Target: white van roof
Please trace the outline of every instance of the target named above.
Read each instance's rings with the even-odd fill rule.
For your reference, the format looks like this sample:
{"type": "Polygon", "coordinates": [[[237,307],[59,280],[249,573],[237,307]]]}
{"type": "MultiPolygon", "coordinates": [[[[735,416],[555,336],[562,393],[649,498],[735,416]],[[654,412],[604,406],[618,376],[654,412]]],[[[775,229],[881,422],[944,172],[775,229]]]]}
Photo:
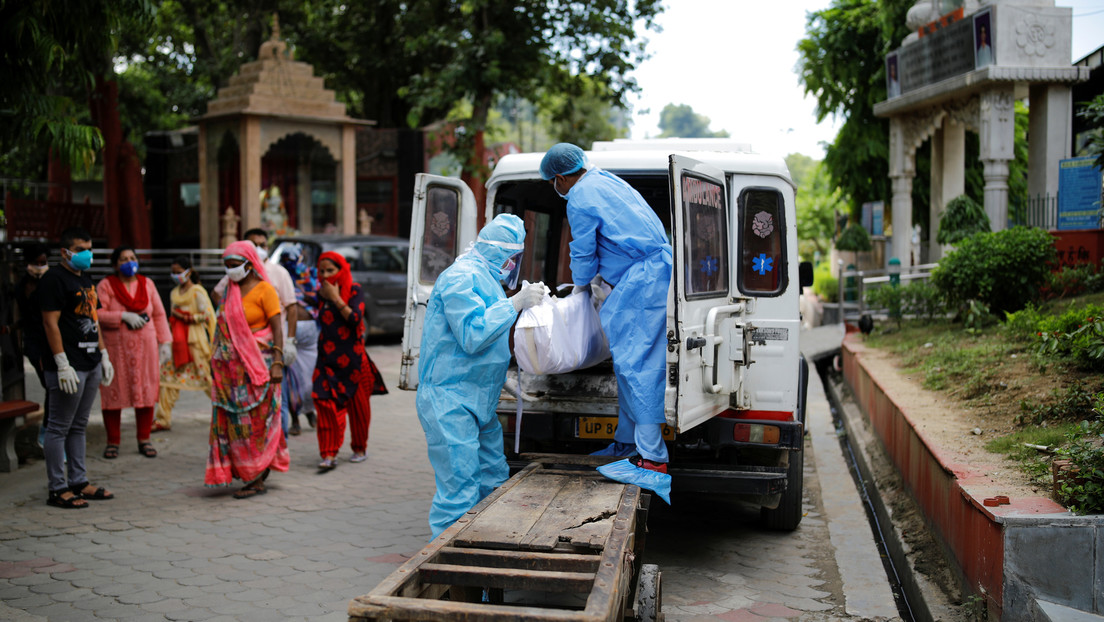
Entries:
{"type": "MultiPolygon", "coordinates": [[[[781,178],[793,186],[785,160],[778,157],[744,152],[718,151],[701,151],[650,149],[646,150],[635,149],[624,151],[586,151],[588,159],[594,166],[614,172],[667,172],[670,154],[682,155],[708,164],[729,173],[775,176],[781,178]]],[[[488,183],[509,179],[526,179],[539,178],[539,165],[545,153],[522,153],[507,155],[501,158],[495,167],[488,183]]]]}
{"type": "Polygon", "coordinates": [[[638,139],[619,138],[611,141],[595,141],[592,145],[592,151],[658,150],[677,151],[711,151],[749,153],[754,153],[751,144],[737,141],[730,138],[676,138],[660,138],[638,139]]]}

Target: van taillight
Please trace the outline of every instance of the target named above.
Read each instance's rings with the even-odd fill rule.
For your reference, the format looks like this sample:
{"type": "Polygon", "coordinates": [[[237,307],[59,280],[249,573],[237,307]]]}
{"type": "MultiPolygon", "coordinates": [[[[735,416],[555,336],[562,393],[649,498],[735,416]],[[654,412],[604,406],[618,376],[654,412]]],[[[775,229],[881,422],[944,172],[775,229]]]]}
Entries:
{"type": "Polygon", "coordinates": [[[770,444],[778,444],[780,436],[780,428],[776,426],[756,424],[735,424],[733,428],[733,440],[739,442],[770,444]]]}

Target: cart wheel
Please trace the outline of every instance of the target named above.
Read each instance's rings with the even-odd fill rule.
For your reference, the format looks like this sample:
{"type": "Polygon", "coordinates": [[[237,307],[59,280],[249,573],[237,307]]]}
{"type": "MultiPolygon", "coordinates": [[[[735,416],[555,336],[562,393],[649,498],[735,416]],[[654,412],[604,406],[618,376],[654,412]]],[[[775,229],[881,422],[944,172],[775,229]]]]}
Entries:
{"type": "Polygon", "coordinates": [[[641,567],[636,595],[635,610],[637,622],[662,622],[664,617],[661,611],[662,606],[661,599],[661,573],[657,565],[644,563],[641,567]]]}

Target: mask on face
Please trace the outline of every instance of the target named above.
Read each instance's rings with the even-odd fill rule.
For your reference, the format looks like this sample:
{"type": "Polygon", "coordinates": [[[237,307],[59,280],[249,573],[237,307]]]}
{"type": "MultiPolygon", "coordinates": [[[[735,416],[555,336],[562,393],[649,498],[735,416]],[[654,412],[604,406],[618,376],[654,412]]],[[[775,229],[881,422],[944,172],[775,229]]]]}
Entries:
{"type": "Polygon", "coordinates": [[[266,248],[258,246],[256,248],[256,252],[258,256],[259,260],[263,262],[267,260],[268,256],[268,252],[266,248]]]}
{"type": "Polygon", "coordinates": [[[82,271],[86,270],[91,266],[92,260],[92,250],[89,249],[74,253],[68,249],[62,249],[66,252],[62,255],[68,254],[66,261],[71,268],[77,271],[82,271]]]}
{"type": "Polygon", "coordinates": [[[233,282],[239,282],[247,276],[249,271],[249,264],[245,263],[233,268],[226,268],[226,274],[233,282]]]}
{"type": "Polygon", "coordinates": [[[557,181],[559,180],[554,180],[553,185],[553,187],[556,193],[562,198],[566,200],[567,199],[567,195],[566,193],[562,193],[559,191],[557,181]]]}
{"type": "Polygon", "coordinates": [[[138,273],[139,265],[137,261],[129,261],[119,265],[119,273],[126,277],[131,277],[138,273]]]}
{"type": "Polygon", "coordinates": [[[43,276],[50,267],[47,265],[27,264],[27,271],[29,275],[35,278],[41,278],[42,274],[43,276]]]}
{"type": "Polygon", "coordinates": [[[178,285],[182,284],[188,281],[190,273],[190,268],[180,273],[169,273],[174,283],[178,285]]]}

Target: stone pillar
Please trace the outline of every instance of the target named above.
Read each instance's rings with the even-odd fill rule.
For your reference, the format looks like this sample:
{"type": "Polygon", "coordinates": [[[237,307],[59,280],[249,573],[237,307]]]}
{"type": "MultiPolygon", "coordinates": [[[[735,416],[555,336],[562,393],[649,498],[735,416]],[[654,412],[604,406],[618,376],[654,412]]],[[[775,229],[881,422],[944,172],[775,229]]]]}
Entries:
{"type": "Polygon", "coordinates": [[[309,162],[304,161],[299,164],[297,171],[297,194],[298,228],[301,233],[308,234],[313,233],[313,221],[311,197],[311,171],[309,162]]]}
{"type": "Polygon", "coordinates": [[[890,120],[889,176],[892,186],[891,213],[893,232],[890,256],[898,258],[903,268],[911,267],[912,196],[912,180],[915,175],[914,146],[906,142],[906,132],[905,121],[900,117],[895,117],[890,120]]]}
{"type": "Polygon", "coordinates": [[[346,234],[356,234],[356,148],[355,126],[347,124],[342,126],[341,159],[337,182],[339,219],[338,220],[341,224],[341,231],[346,234]]]}
{"type": "Polygon", "coordinates": [[[980,159],[982,163],[985,182],[984,191],[984,205],[993,232],[1007,229],[1008,209],[1008,164],[1014,157],[1014,102],[1013,87],[1009,85],[991,89],[981,94],[979,110],[979,125],[980,159]]]}
{"type": "Polygon", "coordinates": [[[934,130],[930,140],[930,186],[929,198],[930,202],[929,219],[928,262],[938,262],[942,255],[942,251],[937,239],[939,223],[945,208],[943,187],[944,173],[943,156],[944,134],[943,128],[940,126],[934,130]]]}
{"type": "MultiPolygon", "coordinates": [[[[965,126],[953,122],[948,117],[943,120],[942,139],[942,181],[940,191],[940,218],[951,200],[965,193],[965,126]]],[[[947,251],[947,247],[940,246],[935,240],[935,235],[931,236],[929,261],[934,262],[939,260],[947,251]]],[[[934,232],[938,231],[938,219],[930,229],[934,232]]]]}
{"type": "Polygon", "coordinates": [[[211,176],[208,168],[207,129],[205,123],[199,123],[198,130],[197,157],[198,161],[198,180],[200,191],[200,248],[215,248],[216,236],[211,234],[217,232],[219,211],[216,203],[217,191],[217,175],[211,176]]]}
{"type": "Polygon", "coordinates": [[[242,232],[252,228],[261,227],[261,163],[260,120],[256,117],[242,116],[242,125],[240,150],[241,182],[241,221],[242,232]]]}
{"type": "Polygon", "coordinates": [[[1029,118],[1028,194],[1033,197],[1039,195],[1056,196],[1058,191],[1058,160],[1072,156],[1071,132],[1072,128],[1072,98],[1070,86],[1054,84],[1035,84],[1029,88],[1030,105],[1029,118]]]}

